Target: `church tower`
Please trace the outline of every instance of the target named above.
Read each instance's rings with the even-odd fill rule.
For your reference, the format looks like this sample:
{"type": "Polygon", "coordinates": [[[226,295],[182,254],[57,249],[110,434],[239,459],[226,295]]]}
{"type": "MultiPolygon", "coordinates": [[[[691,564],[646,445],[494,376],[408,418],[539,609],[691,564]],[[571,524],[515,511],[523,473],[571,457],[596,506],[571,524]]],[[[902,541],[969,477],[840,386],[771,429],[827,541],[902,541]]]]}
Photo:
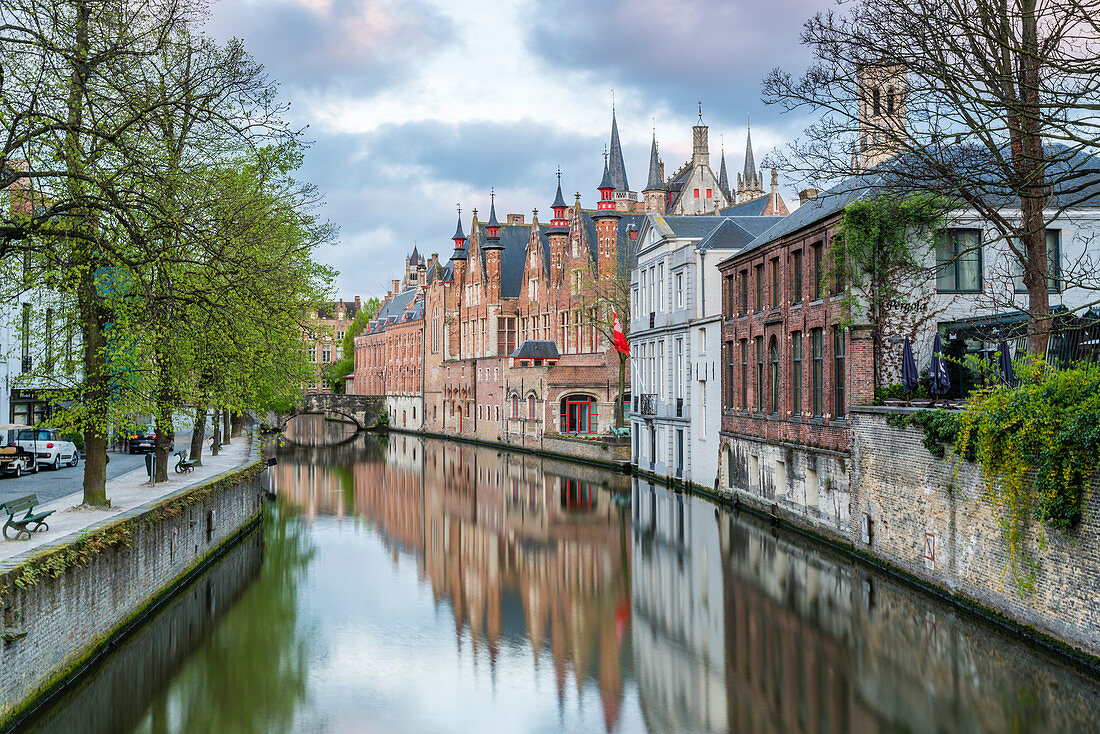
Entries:
{"type": "Polygon", "coordinates": [[[654,132],[651,147],[651,152],[647,184],[642,193],[646,213],[665,214],[668,201],[667,189],[663,181],[661,166],[654,132]]]}
{"type": "Polygon", "coordinates": [[[905,68],[895,65],[864,64],[857,70],[857,83],[859,91],[859,167],[864,170],[873,167],[897,154],[900,140],[906,135],[906,100],[907,84],[905,68]]]}
{"type": "Polygon", "coordinates": [[[719,189],[729,202],[733,203],[735,199],[730,189],[724,152],[724,144],[721,151],[721,158],[719,178],[719,189]]]}
{"type": "Polygon", "coordinates": [[[763,197],[765,193],[763,187],[763,175],[756,168],[751,139],[751,127],[748,127],[747,134],[745,161],[743,173],[738,174],[738,203],[745,203],[763,197]]]}

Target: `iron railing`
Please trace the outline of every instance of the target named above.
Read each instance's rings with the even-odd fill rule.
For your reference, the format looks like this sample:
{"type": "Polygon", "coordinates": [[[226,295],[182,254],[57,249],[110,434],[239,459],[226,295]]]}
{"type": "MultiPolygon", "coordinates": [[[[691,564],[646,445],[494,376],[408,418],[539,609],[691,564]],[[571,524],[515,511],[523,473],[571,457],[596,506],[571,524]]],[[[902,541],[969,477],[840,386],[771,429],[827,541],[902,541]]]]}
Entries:
{"type": "Polygon", "coordinates": [[[657,394],[641,394],[640,396],[639,411],[641,415],[656,415],[657,409],[657,394]]]}

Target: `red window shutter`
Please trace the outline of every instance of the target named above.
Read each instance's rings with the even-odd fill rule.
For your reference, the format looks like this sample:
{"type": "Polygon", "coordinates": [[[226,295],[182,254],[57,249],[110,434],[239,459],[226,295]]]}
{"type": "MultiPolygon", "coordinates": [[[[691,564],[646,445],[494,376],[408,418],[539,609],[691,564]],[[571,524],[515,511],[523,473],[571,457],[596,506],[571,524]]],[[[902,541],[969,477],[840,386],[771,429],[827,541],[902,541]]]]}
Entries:
{"type": "Polygon", "coordinates": [[[700,193],[699,189],[694,189],[694,198],[699,198],[700,193]]]}
{"type": "Polygon", "coordinates": [[[711,197],[712,199],[712,189],[707,188],[706,193],[706,198],[710,199],[711,197]]]}

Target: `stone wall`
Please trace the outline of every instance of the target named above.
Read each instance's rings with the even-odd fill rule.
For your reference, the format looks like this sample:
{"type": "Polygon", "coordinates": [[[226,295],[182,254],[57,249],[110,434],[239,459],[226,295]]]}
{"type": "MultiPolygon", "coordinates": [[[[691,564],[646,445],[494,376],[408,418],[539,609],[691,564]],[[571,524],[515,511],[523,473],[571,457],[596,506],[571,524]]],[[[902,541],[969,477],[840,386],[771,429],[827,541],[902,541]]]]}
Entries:
{"type": "Polygon", "coordinates": [[[1022,547],[1033,565],[1034,583],[1032,590],[1022,591],[1010,571],[1010,555],[997,512],[982,499],[983,478],[977,466],[965,461],[958,462],[950,453],[945,460],[934,459],[922,445],[923,431],[918,428],[893,428],[886,424],[885,415],[907,409],[861,408],[853,409],[852,509],[849,532],[853,545],[929,582],[965,596],[1095,656],[1100,654],[1100,567],[1100,481],[1094,481],[1082,523],[1067,535],[1035,525],[1029,529],[1022,547]],[[870,537],[865,536],[864,514],[870,520],[870,537]]]}
{"type": "Polygon", "coordinates": [[[49,691],[83,666],[100,648],[141,617],[154,601],[173,590],[180,582],[259,517],[262,501],[258,479],[264,464],[258,460],[248,466],[214,477],[209,481],[129,511],[120,516],[64,538],[61,543],[14,558],[0,569],[0,600],[3,604],[4,643],[0,646],[0,726],[12,720],[26,704],[49,691]],[[62,559],[66,549],[83,556],[83,563],[62,559]],[[43,566],[51,559],[57,567],[56,577],[43,566]]]}
{"type": "Polygon", "coordinates": [[[851,499],[849,487],[850,454],[789,443],[771,442],[722,432],[719,460],[719,494],[731,497],[788,520],[794,524],[808,527],[837,539],[847,540],[850,526],[851,499]]]}

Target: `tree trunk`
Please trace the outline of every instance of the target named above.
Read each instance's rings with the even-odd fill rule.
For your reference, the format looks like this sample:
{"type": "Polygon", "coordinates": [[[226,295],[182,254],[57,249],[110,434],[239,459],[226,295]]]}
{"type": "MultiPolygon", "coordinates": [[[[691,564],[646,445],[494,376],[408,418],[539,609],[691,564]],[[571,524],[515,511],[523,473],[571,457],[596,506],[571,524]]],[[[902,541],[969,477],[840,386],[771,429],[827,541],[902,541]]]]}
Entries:
{"type": "Polygon", "coordinates": [[[620,352],[618,354],[620,360],[619,371],[619,393],[618,408],[616,416],[616,428],[621,429],[624,427],[624,423],[625,405],[624,401],[625,395],[625,385],[626,365],[627,355],[620,352]]]}
{"type": "Polygon", "coordinates": [[[244,417],[240,413],[234,412],[231,415],[231,436],[235,438],[243,436],[244,417]]]}
{"type": "Polygon", "coordinates": [[[218,456],[220,451],[221,437],[221,421],[220,410],[214,409],[212,417],[212,435],[211,456],[218,456]]]}
{"type": "Polygon", "coordinates": [[[156,471],[155,482],[168,481],[168,468],[170,449],[175,437],[172,412],[170,407],[162,415],[159,409],[156,421],[156,435],[154,445],[154,454],[156,458],[156,471]]]}
{"type": "Polygon", "coordinates": [[[194,461],[196,466],[202,466],[202,445],[205,438],[206,416],[206,408],[204,404],[200,404],[196,408],[195,418],[189,455],[189,460],[194,461]]]}
{"type": "Polygon", "coordinates": [[[230,443],[231,437],[231,421],[230,412],[228,409],[224,409],[222,415],[223,420],[222,433],[223,439],[226,444],[230,443]]]}

